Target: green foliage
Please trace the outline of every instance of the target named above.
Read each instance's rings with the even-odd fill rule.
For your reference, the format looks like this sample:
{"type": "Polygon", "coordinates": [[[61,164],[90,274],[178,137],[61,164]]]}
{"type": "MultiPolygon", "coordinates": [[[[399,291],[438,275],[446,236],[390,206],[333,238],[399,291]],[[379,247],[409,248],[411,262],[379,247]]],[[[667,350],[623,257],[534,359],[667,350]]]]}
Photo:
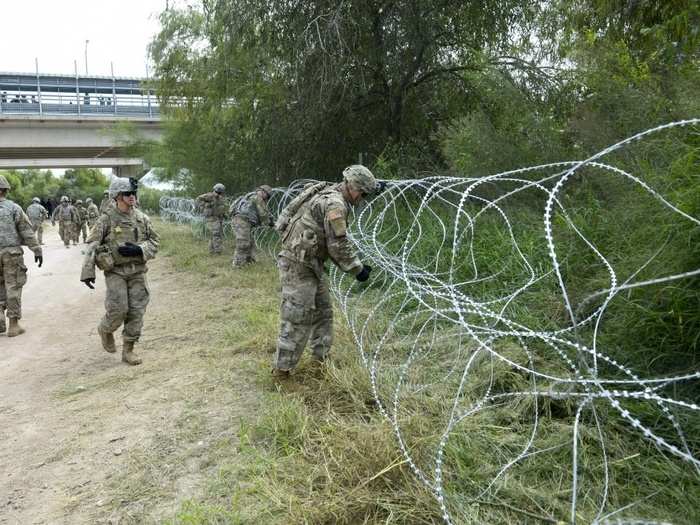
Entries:
{"type": "Polygon", "coordinates": [[[38,197],[44,202],[52,199],[58,203],[61,196],[66,195],[75,200],[84,200],[90,196],[97,205],[101,201],[103,192],[108,186],[108,180],[99,169],[78,168],[66,170],[63,177],[55,177],[50,170],[43,171],[35,170],[11,170],[3,173],[8,179],[12,187],[10,198],[25,208],[30,204],[33,197],[38,197]]]}

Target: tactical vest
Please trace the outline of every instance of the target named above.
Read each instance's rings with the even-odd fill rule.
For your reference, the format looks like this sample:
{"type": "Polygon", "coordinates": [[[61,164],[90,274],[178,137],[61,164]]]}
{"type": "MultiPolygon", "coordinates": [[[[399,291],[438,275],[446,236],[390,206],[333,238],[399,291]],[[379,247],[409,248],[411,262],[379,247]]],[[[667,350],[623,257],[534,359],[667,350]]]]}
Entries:
{"type": "Polygon", "coordinates": [[[109,228],[106,236],[102,243],[102,245],[107,247],[114,261],[114,266],[133,264],[144,264],[143,258],[139,256],[126,257],[118,253],[118,247],[128,242],[137,244],[148,237],[148,229],[145,215],[137,209],[133,209],[130,215],[122,213],[115,207],[106,209],[103,213],[109,217],[109,228]]]}
{"type": "Polygon", "coordinates": [[[239,198],[232,207],[234,211],[233,215],[240,215],[254,226],[258,226],[260,223],[260,219],[257,207],[254,201],[257,197],[254,193],[239,198]]]}
{"type": "Polygon", "coordinates": [[[72,208],[70,205],[66,206],[60,205],[58,209],[58,221],[68,223],[73,222],[73,216],[71,212],[72,208]]]}
{"type": "Polygon", "coordinates": [[[43,219],[45,211],[43,207],[39,204],[34,203],[36,204],[32,204],[28,207],[26,212],[31,221],[39,221],[43,219]]]}
{"type": "Polygon", "coordinates": [[[22,242],[15,222],[16,213],[21,210],[18,205],[11,201],[7,200],[0,201],[0,248],[4,248],[21,246],[22,242]]]}
{"type": "Polygon", "coordinates": [[[206,218],[219,219],[225,217],[227,210],[227,204],[226,200],[222,197],[218,197],[207,194],[210,198],[203,201],[203,213],[206,218]]]}
{"type": "Polygon", "coordinates": [[[302,206],[319,193],[333,185],[335,183],[327,182],[321,182],[317,183],[311,183],[305,186],[301,193],[288,204],[280,214],[275,225],[275,229],[281,234],[284,234],[287,229],[290,222],[298,212],[302,206]]]}

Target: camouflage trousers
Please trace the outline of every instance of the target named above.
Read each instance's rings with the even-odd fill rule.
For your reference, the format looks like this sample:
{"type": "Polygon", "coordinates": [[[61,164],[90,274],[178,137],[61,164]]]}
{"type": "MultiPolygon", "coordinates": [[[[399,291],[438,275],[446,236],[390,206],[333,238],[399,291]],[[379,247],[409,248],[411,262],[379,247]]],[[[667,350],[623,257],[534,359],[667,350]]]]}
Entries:
{"type": "Polygon", "coordinates": [[[135,342],[139,340],[141,334],[144,314],[150,298],[145,272],[139,272],[130,275],[112,272],[105,272],[106,289],[105,306],[106,312],[100,324],[100,328],[103,332],[114,333],[123,323],[122,340],[135,342]]]}
{"type": "Polygon", "coordinates": [[[213,254],[218,254],[222,253],[223,247],[223,219],[207,218],[207,227],[211,236],[209,244],[209,252],[213,254]]]}
{"type": "Polygon", "coordinates": [[[280,370],[292,370],[297,366],[308,340],[315,360],[323,361],[329,352],[333,337],[333,311],[328,283],[324,276],[319,277],[315,271],[307,266],[282,257],[278,257],[278,263],[282,292],[282,298],[280,310],[280,327],[276,353],[273,367],[280,370]]]}
{"type": "Polygon", "coordinates": [[[6,312],[7,317],[21,319],[21,297],[22,289],[27,280],[27,269],[23,259],[23,252],[21,247],[9,247],[0,250],[0,309],[3,313],[6,312]]]}
{"type": "Polygon", "coordinates": [[[83,222],[77,225],[76,241],[80,239],[80,234],[82,233],[83,238],[83,242],[86,242],[88,235],[88,229],[87,222],[83,222]]]}
{"type": "Polygon", "coordinates": [[[74,238],[74,234],[75,226],[72,222],[59,222],[59,235],[63,242],[67,247],[74,238]]]}
{"type": "Polygon", "coordinates": [[[252,227],[251,223],[240,215],[235,215],[232,221],[233,230],[235,238],[235,250],[232,262],[234,266],[241,266],[255,261],[254,256],[254,250],[255,246],[252,237],[252,227]]]}
{"type": "Polygon", "coordinates": [[[32,228],[36,234],[37,240],[39,244],[43,244],[43,221],[32,221],[31,224],[32,224],[32,228]]]}

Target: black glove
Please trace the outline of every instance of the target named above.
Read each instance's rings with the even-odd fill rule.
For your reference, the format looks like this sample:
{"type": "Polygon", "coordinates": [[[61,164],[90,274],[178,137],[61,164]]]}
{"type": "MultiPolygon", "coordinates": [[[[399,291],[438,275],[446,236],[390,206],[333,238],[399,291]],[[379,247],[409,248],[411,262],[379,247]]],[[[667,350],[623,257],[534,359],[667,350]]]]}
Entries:
{"type": "Polygon", "coordinates": [[[86,278],[88,279],[81,280],[88,288],[93,289],[94,289],[95,278],[86,278]]]}
{"type": "Polygon", "coordinates": [[[371,267],[367,265],[363,265],[363,267],[361,271],[356,275],[356,279],[360,282],[364,282],[368,280],[370,272],[373,271],[371,267]]]}
{"type": "Polygon", "coordinates": [[[383,181],[378,181],[377,189],[375,193],[378,194],[382,193],[386,188],[387,186],[387,182],[382,180],[383,181]]]}
{"type": "Polygon", "coordinates": [[[141,256],[143,255],[143,251],[141,247],[131,242],[128,242],[123,245],[119,246],[117,250],[119,254],[126,257],[130,257],[141,256]]]}
{"type": "Polygon", "coordinates": [[[34,262],[38,264],[38,267],[41,267],[43,263],[43,256],[41,255],[35,255],[34,260],[36,261],[34,262]]]}

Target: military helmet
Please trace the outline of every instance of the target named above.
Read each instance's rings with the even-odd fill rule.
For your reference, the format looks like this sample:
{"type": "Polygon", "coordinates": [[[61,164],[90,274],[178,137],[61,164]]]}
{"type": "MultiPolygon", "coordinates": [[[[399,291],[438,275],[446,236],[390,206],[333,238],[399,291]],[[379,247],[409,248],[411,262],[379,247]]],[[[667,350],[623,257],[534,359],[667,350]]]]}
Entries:
{"type": "Polygon", "coordinates": [[[7,189],[7,190],[11,189],[11,187],[8,181],[4,176],[0,175],[0,189],[7,189]]]}
{"type": "Polygon", "coordinates": [[[32,200],[33,203],[40,203],[40,199],[38,197],[34,197],[32,200]]]}
{"type": "Polygon", "coordinates": [[[127,178],[117,177],[112,182],[109,189],[109,195],[111,199],[116,199],[119,194],[125,192],[133,192],[137,191],[138,185],[136,179],[131,178],[127,178]]]}
{"type": "Polygon", "coordinates": [[[60,201],[61,203],[65,202],[69,202],[69,201],[68,197],[64,195],[64,196],[61,197],[60,201]]]}
{"type": "Polygon", "coordinates": [[[271,196],[272,192],[272,188],[268,185],[261,185],[255,190],[257,191],[261,191],[265,192],[268,196],[271,196]]]}
{"type": "Polygon", "coordinates": [[[75,204],[78,205],[82,205],[83,203],[83,201],[79,199],[80,200],[77,200],[75,204]]]}
{"type": "Polygon", "coordinates": [[[213,186],[213,191],[217,193],[224,193],[225,191],[225,186],[223,185],[224,184],[218,183],[213,186]]]}
{"type": "Polygon", "coordinates": [[[105,189],[103,193],[104,197],[105,196],[109,195],[109,189],[105,189]]]}
{"type": "Polygon", "coordinates": [[[344,179],[353,190],[358,191],[366,195],[376,192],[378,188],[377,180],[369,169],[362,165],[351,165],[343,170],[343,175],[344,179]]]}
{"type": "Polygon", "coordinates": [[[86,200],[86,204],[92,204],[93,202],[93,200],[92,199],[88,197],[86,200]]]}

